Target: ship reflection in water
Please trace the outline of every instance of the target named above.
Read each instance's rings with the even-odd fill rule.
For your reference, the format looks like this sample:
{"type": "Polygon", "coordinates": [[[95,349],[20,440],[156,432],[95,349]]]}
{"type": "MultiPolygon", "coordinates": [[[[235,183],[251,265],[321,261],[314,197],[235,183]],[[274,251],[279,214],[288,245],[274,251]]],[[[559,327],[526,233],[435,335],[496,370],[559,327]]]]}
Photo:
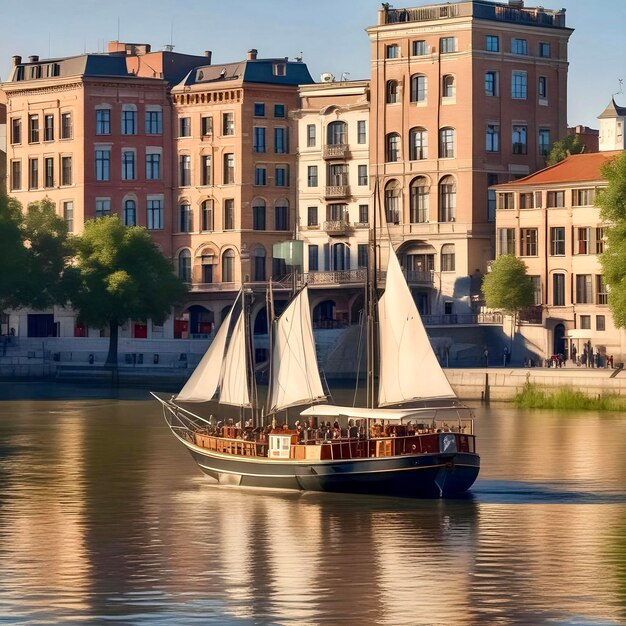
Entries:
{"type": "Polygon", "coordinates": [[[480,411],[476,424],[485,447],[482,473],[468,497],[460,500],[413,500],[311,493],[266,492],[213,486],[173,438],[151,401],[92,400],[0,402],[0,622],[57,624],[110,622],[129,624],[489,624],[626,624],[626,495],[621,481],[626,473],[626,422],[605,416],[571,416],[548,413],[519,414],[509,408],[480,411]]]}

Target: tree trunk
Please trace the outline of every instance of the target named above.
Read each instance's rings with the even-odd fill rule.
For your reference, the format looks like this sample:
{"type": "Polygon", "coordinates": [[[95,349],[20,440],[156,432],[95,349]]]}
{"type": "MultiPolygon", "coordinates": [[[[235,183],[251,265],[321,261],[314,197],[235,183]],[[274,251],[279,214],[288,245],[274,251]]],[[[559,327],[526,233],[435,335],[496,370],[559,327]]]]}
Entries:
{"type": "Polygon", "coordinates": [[[119,325],[117,320],[110,320],[109,324],[110,334],[109,349],[105,365],[117,369],[118,359],[118,337],[119,325]]]}

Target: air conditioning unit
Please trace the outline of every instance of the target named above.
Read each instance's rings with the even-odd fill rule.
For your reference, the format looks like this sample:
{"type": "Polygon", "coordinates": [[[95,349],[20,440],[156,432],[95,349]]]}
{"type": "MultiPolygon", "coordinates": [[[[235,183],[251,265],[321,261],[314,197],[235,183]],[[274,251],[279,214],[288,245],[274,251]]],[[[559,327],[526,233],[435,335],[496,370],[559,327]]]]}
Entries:
{"type": "Polygon", "coordinates": [[[323,73],[320,78],[322,82],[326,83],[333,82],[335,78],[333,74],[329,73],[323,73]]]}

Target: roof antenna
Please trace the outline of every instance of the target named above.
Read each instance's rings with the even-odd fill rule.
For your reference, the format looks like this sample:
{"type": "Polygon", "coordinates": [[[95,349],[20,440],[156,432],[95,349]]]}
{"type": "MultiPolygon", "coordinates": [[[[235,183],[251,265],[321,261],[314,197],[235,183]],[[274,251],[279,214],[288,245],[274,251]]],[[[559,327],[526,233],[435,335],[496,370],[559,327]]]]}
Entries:
{"type": "Polygon", "coordinates": [[[621,79],[618,79],[619,86],[619,90],[611,95],[615,96],[616,95],[623,94],[623,79],[619,78],[621,79]]]}

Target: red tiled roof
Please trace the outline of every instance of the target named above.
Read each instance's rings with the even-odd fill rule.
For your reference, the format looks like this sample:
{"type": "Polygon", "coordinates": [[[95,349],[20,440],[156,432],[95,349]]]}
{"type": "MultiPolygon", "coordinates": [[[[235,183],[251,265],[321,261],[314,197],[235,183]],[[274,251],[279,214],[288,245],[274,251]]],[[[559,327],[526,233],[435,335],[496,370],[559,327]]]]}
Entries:
{"type": "Polygon", "coordinates": [[[573,155],[557,164],[520,179],[496,186],[502,188],[524,186],[533,186],[585,182],[602,180],[601,167],[610,159],[618,156],[626,151],[620,150],[573,155]]]}

